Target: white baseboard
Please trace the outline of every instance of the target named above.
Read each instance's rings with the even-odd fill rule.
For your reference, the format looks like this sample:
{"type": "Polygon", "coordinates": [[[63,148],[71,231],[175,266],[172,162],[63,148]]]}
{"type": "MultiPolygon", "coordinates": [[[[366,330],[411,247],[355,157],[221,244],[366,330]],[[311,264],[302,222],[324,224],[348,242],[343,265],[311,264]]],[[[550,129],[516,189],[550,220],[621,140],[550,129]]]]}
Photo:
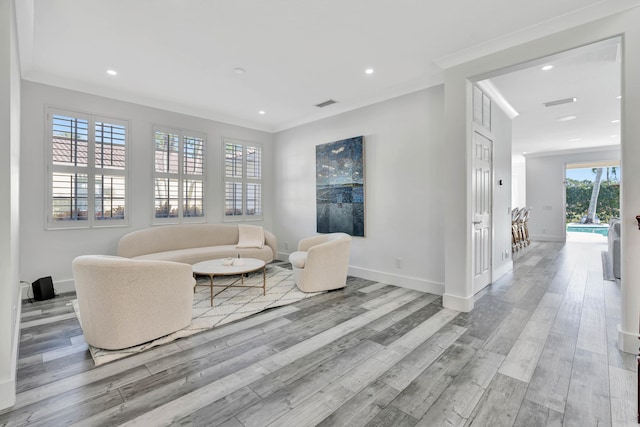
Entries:
{"type": "MultiPolygon", "coordinates": [[[[64,280],[56,281],[53,284],[56,295],[57,294],[69,292],[75,292],[75,285],[73,279],[64,280]]],[[[21,298],[24,300],[31,298],[33,298],[33,293],[30,284],[29,286],[23,286],[21,298]]]]}
{"type": "Polygon", "coordinates": [[[413,277],[399,275],[368,269],[350,266],[348,271],[350,275],[365,279],[398,286],[406,288],[434,294],[441,295],[444,293],[444,284],[413,277]]]}
{"type": "Polygon", "coordinates": [[[10,380],[0,381],[0,414],[9,410],[15,405],[16,401],[16,385],[15,376],[14,374],[10,380]]]}
{"type": "MultiPolygon", "coordinates": [[[[15,307],[16,313],[13,336],[11,360],[11,369],[10,376],[8,379],[0,381],[0,413],[13,407],[16,402],[16,379],[18,356],[18,351],[20,340],[20,329],[22,305],[21,296],[22,292],[17,292],[17,299],[15,307]]],[[[25,290],[26,286],[21,286],[21,291],[25,290]]]]}
{"type": "Polygon", "coordinates": [[[507,273],[513,269],[513,261],[510,261],[497,268],[492,271],[492,282],[495,282],[507,273]]]}
{"type": "MultiPolygon", "coordinates": [[[[413,277],[394,274],[358,267],[350,266],[348,272],[349,275],[356,277],[411,289],[438,295],[444,294],[444,284],[413,277]]],[[[288,260],[289,253],[279,252],[278,259],[282,261],[288,260]]]]}
{"type": "Polygon", "coordinates": [[[443,307],[463,312],[469,312],[473,310],[474,306],[474,296],[472,295],[468,297],[462,297],[445,293],[443,296],[443,307]]]}
{"type": "Polygon", "coordinates": [[[618,324],[618,339],[617,343],[618,345],[618,349],[624,352],[629,353],[636,355],[638,354],[638,343],[639,335],[636,333],[627,331],[623,331],[620,324],[618,324]]]}
{"type": "Polygon", "coordinates": [[[564,242],[565,240],[564,236],[552,235],[531,235],[530,238],[533,241],[539,241],[558,242],[564,242]]]}

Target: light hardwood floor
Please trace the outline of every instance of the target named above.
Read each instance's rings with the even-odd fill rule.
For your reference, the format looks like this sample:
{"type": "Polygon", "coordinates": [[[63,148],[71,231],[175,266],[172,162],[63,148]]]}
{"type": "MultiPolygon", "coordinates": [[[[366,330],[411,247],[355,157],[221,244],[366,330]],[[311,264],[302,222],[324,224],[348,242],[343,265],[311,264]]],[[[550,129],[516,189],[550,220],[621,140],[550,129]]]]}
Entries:
{"type": "Polygon", "coordinates": [[[601,254],[607,245],[535,243],[516,257],[514,270],[479,294],[472,313],[460,313],[442,308],[440,297],[350,277],[348,287],[270,311],[109,364],[94,367],[69,301],[75,297],[71,295],[24,306],[22,315],[17,404],[11,411],[0,415],[0,425],[87,426],[140,425],[267,426],[435,426],[458,425],[491,426],[581,426],[634,425],[636,412],[636,357],[619,352],[615,345],[620,312],[619,284],[603,280],[601,254]]]}

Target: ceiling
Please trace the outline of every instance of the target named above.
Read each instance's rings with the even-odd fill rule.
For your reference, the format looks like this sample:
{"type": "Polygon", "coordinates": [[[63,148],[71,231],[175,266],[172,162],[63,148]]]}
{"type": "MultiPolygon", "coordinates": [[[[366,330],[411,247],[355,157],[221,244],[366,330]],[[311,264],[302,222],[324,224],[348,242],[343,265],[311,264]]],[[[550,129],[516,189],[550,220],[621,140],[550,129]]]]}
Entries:
{"type": "MultiPolygon", "coordinates": [[[[285,129],[441,83],[443,69],[518,44],[639,5],[640,0],[541,0],[534,2],[515,2],[511,0],[458,0],[450,2],[419,0],[318,0],[22,0],[15,2],[22,75],[24,79],[272,132],[285,129]],[[330,99],[338,103],[321,109],[314,105],[330,99]],[[109,68],[118,72],[116,76],[107,75],[109,68]],[[367,67],[375,71],[371,74],[364,73],[367,67]]],[[[524,118],[529,105],[513,94],[506,77],[499,83],[524,118]]],[[[559,93],[548,93],[544,101],[564,97],[559,93]]]]}
{"type": "Polygon", "coordinates": [[[601,148],[620,145],[621,66],[620,37],[578,48],[549,58],[540,59],[531,64],[520,65],[518,70],[488,79],[498,91],[519,114],[513,121],[513,137],[512,150],[514,154],[532,154],[566,150],[601,148]],[[543,105],[549,102],[573,99],[576,101],[550,106],[543,105]],[[554,68],[544,70],[549,65],[554,68]]]}

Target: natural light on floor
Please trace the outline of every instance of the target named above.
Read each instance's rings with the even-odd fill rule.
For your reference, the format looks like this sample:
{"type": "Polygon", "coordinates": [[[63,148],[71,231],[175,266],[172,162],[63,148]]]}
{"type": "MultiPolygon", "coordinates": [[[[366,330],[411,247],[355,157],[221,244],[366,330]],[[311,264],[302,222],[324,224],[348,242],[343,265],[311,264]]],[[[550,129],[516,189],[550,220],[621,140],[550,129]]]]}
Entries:
{"type": "Polygon", "coordinates": [[[566,242],[583,243],[607,243],[607,237],[597,233],[583,232],[577,232],[567,231],[566,236],[566,242]]]}

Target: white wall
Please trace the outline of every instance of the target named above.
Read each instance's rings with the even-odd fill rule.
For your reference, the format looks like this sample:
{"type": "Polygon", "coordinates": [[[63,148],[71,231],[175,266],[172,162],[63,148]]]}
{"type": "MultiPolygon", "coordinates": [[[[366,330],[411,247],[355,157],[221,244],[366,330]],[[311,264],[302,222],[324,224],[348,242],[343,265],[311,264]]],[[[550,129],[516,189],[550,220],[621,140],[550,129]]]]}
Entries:
{"type": "MultiPolygon", "coordinates": [[[[445,140],[445,147],[442,160],[446,166],[442,178],[447,184],[443,207],[446,214],[444,221],[445,240],[443,248],[445,259],[445,291],[443,297],[443,306],[461,311],[472,311],[473,305],[474,289],[472,267],[472,213],[473,209],[471,188],[472,152],[472,128],[471,81],[479,81],[468,74],[465,66],[445,71],[445,120],[444,124],[445,140]]],[[[492,110],[492,131],[494,139],[493,228],[492,281],[496,280],[511,268],[511,226],[510,217],[511,195],[511,158],[512,122],[504,112],[496,106],[492,110]],[[498,179],[503,179],[503,187],[498,186],[498,179]],[[507,250],[508,256],[503,255],[503,250],[507,250]]]]}
{"type": "Polygon", "coordinates": [[[552,241],[563,242],[565,238],[565,216],[564,212],[565,194],[565,169],[567,164],[593,161],[620,160],[620,149],[592,151],[578,153],[568,153],[552,155],[527,156],[526,171],[527,182],[526,197],[526,205],[532,209],[528,225],[531,239],[541,241],[552,241]]]}
{"type": "Polygon", "coordinates": [[[507,272],[512,269],[513,265],[511,254],[511,206],[512,166],[511,162],[512,142],[512,121],[505,113],[494,104],[491,113],[492,131],[494,140],[493,151],[493,190],[492,222],[493,242],[492,265],[492,282],[494,282],[507,272]]]}
{"type": "Polygon", "coordinates": [[[0,276],[0,410],[13,406],[15,402],[15,388],[20,300],[18,272],[19,258],[19,202],[20,138],[20,80],[13,1],[0,0],[0,153],[0,201],[0,276]]]}
{"type": "Polygon", "coordinates": [[[272,176],[269,172],[273,163],[273,136],[268,133],[105,98],[25,81],[23,85],[22,110],[22,151],[21,226],[20,230],[21,246],[20,279],[30,282],[40,277],[52,275],[57,292],[73,290],[71,262],[76,256],[84,254],[115,254],[119,238],[125,233],[150,226],[153,213],[153,191],[152,178],[153,152],[152,125],[156,124],[202,132],[207,135],[206,156],[206,222],[217,223],[223,220],[222,149],[222,137],[230,137],[264,144],[264,221],[259,224],[272,231],[273,225],[273,200],[274,190],[272,176]],[[130,146],[129,205],[127,209],[130,221],[128,227],[66,230],[45,230],[46,203],[48,192],[45,187],[45,168],[47,161],[44,157],[45,137],[45,105],[128,119],[130,123],[130,146]]]}
{"type": "Polygon", "coordinates": [[[526,160],[524,156],[520,155],[514,155],[512,158],[512,208],[520,208],[526,206],[526,160]]]}
{"type": "Polygon", "coordinates": [[[277,150],[275,184],[277,189],[275,203],[277,216],[276,227],[282,258],[296,249],[298,240],[316,234],[315,146],[363,134],[365,143],[365,234],[364,238],[353,238],[350,262],[350,273],[356,276],[442,294],[444,278],[444,236],[443,223],[448,213],[442,206],[448,184],[442,173],[445,166],[442,161],[443,86],[438,86],[278,133],[276,137],[277,150]],[[401,268],[396,268],[396,258],[400,258],[401,268]]]}

